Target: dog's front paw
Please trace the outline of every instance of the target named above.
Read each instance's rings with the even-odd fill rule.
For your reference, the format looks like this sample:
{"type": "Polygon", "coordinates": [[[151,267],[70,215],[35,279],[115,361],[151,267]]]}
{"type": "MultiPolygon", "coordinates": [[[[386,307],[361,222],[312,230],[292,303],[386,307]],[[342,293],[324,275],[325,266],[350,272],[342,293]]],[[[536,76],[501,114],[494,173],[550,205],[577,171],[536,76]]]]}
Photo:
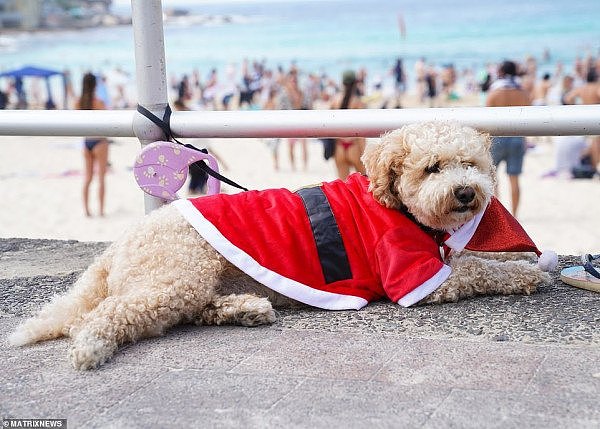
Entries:
{"type": "Polygon", "coordinates": [[[212,302],[201,311],[196,322],[198,324],[215,325],[219,325],[231,323],[250,327],[262,324],[273,323],[276,319],[276,314],[272,307],[271,302],[266,298],[248,294],[231,294],[231,295],[215,297],[212,302]]]}
{"type": "Polygon", "coordinates": [[[80,331],[69,351],[69,358],[74,368],[78,370],[90,370],[98,367],[107,361],[113,354],[116,349],[116,345],[108,340],[99,338],[87,331],[80,331]]]}
{"type": "Polygon", "coordinates": [[[270,302],[267,298],[262,298],[254,297],[245,301],[241,306],[238,320],[241,325],[250,327],[265,324],[269,324],[275,322],[276,318],[276,314],[270,302]]]}
{"type": "Polygon", "coordinates": [[[536,266],[524,261],[514,262],[519,268],[515,270],[515,281],[519,288],[518,292],[527,295],[534,293],[539,285],[550,283],[551,281],[551,276],[546,272],[542,271],[536,266]]]}
{"type": "Polygon", "coordinates": [[[538,287],[544,284],[549,284],[553,281],[549,273],[539,270],[536,266],[536,272],[534,276],[533,284],[533,288],[531,292],[527,293],[528,294],[535,292],[537,288],[538,287]]]}

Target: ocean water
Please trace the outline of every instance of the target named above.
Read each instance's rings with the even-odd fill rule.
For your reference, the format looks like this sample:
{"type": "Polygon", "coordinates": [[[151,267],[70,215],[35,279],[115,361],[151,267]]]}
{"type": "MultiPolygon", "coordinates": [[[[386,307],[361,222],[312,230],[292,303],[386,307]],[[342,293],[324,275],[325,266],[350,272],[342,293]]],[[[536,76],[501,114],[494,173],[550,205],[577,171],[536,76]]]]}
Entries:
{"type": "MultiPolygon", "coordinates": [[[[540,60],[540,70],[551,69],[557,60],[569,66],[577,56],[598,55],[600,46],[600,0],[504,0],[500,2],[486,2],[479,0],[421,0],[417,1],[371,0],[277,0],[210,3],[185,2],[185,7],[196,13],[233,16],[233,22],[198,25],[191,23],[168,24],[164,27],[168,74],[182,75],[197,67],[204,77],[213,66],[221,70],[229,63],[240,64],[243,59],[264,60],[272,67],[279,65],[286,67],[294,60],[302,70],[323,72],[335,75],[347,68],[365,67],[373,74],[386,74],[398,56],[404,59],[409,77],[415,60],[424,56],[428,63],[439,65],[453,63],[459,68],[481,69],[488,62],[496,62],[506,58],[520,60],[531,54],[540,60]],[[399,14],[405,22],[405,37],[400,36],[399,14]],[[550,60],[545,63],[541,61],[543,50],[550,52],[550,60]]],[[[98,72],[117,66],[134,73],[133,33],[131,27],[118,27],[46,33],[10,34],[0,51],[2,70],[29,64],[60,69],[70,69],[75,76],[91,69],[98,72]]],[[[120,8],[119,12],[128,13],[127,8],[120,8]]]]}

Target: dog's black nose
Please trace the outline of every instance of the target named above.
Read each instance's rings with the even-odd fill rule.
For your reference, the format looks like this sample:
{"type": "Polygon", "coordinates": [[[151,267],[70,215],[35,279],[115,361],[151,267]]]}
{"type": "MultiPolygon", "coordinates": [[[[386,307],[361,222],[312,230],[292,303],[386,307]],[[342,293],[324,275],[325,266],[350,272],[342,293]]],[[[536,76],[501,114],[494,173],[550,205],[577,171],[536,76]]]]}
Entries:
{"type": "Polygon", "coordinates": [[[464,204],[467,204],[471,202],[475,197],[475,191],[472,187],[468,186],[466,187],[458,188],[454,190],[454,194],[458,201],[464,204]]]}

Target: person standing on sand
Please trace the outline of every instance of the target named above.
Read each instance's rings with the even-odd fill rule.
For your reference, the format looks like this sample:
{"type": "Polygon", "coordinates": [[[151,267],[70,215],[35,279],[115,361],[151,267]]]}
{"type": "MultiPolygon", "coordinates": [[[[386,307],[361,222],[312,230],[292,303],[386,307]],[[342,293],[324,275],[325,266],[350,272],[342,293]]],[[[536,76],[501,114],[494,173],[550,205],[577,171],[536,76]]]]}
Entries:
{"type": "MultiPolygon", "coordinates": [[[[365,175],[365,168],[360,159],[364,151],[365,145],[365,139],[361,137],[336,138],[334,157],[339,179],[345,180],[350,173],[351,168],[360,173],[365,175]]],[[[358,109],[366,107],[360,98],[357,92],[357,85],[358,81],[354,71],[350,70],[343,73],[342,81],[343,87],[343,93],[335,98],[331,106],[332,109],[358,109]]]]}
{"type": "Polygon", "coordinates": [[[427,91],[426,76],[427,67],[426,66],[425,58],[422,57],[415,62],[414,67],[415,76],[417,93],[419,97],[419,101],[423,104],[425,101],[427,91]]]}
{"type": "MultiPolygon", "coordinates": [[[[585,84],[574,89],[569,92],[564,96],[563,100],[565,104],[573,104],[578,101],[582,104],[600,104],[600,84],[598,81],[598,76],[594,67],[590,67],[588,71],[585,84]]],[[[593,167],[596,168],[600,162],[600,136],[590,136],[590,142],[589,153],[593,167]]]]}
{"type": "MultiPolygon", "coordinates": [[[[511,136],[509,137],[494,137],[491,150],[494,164],[497,167],[502,161],[506,161],[506,170],[509,177],[511,193],[511,213],[516,216],[520,198],[519,177],[522,171],[522,166],[526,148],[525,137],[519,137],[511,136]]],[[[487,99],[486,106],[491,107],[514,106],[526,106],[530,105],[530,99],[528,93],[520,87],[516,80],[517,72],[517,67],[515,63],[511,61],[504,61],[501,65],[498,71],[498,75],[499,79],[491,85],[487,99]]],[[[495,194],[498,195],[498,189],[496,184],[495,194]]]]}
{"type": "MultiPolygon", "coordinates": [[[[279,157],[278,153],[281,140],[281,138],[267,138],[265,141],[268,148],[269,148],[273,162],[273,166],[275,171],[279,171],[279,157]]],[[[262,107],[263,110],[278,110],[277,94],[278,95],[276,86],[269,87],[269,92],[268,97],[262,107]]]]}
{"type": "Polygon", "coordinates": [[[541,81],[535,83],[532,94],[532,105],[537,106],[543,106],[548,104],[548,94],[550,90],[553,86],[550,73],[545,73],[543,76],[541,81]]]}
{"type": "MultiPolygon", "coordinates": [[[[293,65],[287,75],[282,79],[280,98],[280,109],[285,110],[307,110],[308,106],[305,102],[304,95],[298,83],[298,69],[293,65]]],[[[289,157],[292,170],[296,171],[296,166],[294,148],[296,143],[299,141],[301,148],[304,172],[308,170],[308,150],[306,138],[288,138],[289,157]]]]}
{"type": "MultiPolygon", "coordinates": [[[[103,137],[86,137],[84,141],[83,155],[84,155],[85,168],[83,190],[83,201],[85,216],[91,216],[88,203],[89,197],[89,188],[95,171],[97,175],[98,185],[99,212],[100,216],[104,216],[105,186],[105,176],[108,164],[108,140],[103,137]]],[[[77,109],[84,110],[105,110],[105,103],[96,96],[96,76],[91,73],[86,73],[83,77],[81,96],[77,103],[77,109]]]]}
{"type": "Polygon", "coordinates": [[[403,62],[401,58],[397,58],[396,62],[394,66],[391,71],[394,77],[394,84],[395,108],[401,108],[401,99],[406,90],[406,76],[404,71],[403,62]]]}
{"type": "Polygon", "coordinates": [[[426,91],[426,97],[429,101],[429,107],[435,107],[435,102],[437,95],[437,76],[438,78],[437,72],[434,66],[430,64],[425,75],[426,91]]]}

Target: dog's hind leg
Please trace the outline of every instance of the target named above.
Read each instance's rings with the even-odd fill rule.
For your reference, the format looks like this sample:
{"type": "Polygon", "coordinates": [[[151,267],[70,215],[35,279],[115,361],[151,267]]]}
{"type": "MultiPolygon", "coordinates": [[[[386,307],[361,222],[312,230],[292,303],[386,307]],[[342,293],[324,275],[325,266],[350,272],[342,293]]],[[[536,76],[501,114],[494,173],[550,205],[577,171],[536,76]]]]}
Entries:
{"type": "Polygon", "coordinates": [[[187,303],[182,299],[170,296],[170,291],[140,295],[132,294],[121,296],[110,296],[85,317],[81,325],[75,327],[72,333],[73,343],[69,351],[71,362],[76,369],[89,369],[94,368],[102,364],[111,357],[119,345],[136,340],[140,338],[160,335],[168,328],[180,322],[183,318],[182,309],[187,303]]]}
{"type": "MultiPolygon", "coordinates": [[[[208,244],[198,241],[195,249],[202,258],[188,262],[182,266],[188,270],[167,270],[157,265],[153,259],[146,258],[146,266],[138,265],[135,277],[126,277],[119,279],[124,283],[119,285],[109,285],[116,293],[103,300],[96,308],[85,315],[81,324],[74,326],[70,334],[73,339],[73,343],[69,353],[72,364],[77,369],[90,369],[99,366],[111,357],[119,345],[143,338],[161,335],[169,328],[179,323],[193,321],[212,300],[219,273],[224,265],[224,261],[220,257],[208,244]]],[[[109,277],[109,283],[116,280],[109,277]]]]}
{"type": "Polygon", "coordinates": [[[268,298],[264,297],[259,297],[249,294],[233,294],[225,296],[216,296],[201,312],[196,322],[198,324],[212,325],[233,324],[239,324],[245,326],[256,326],[262,324],[273,323],[276,319],[276,315],[268,298]]]}
{"type": "Polygon", "coordinates": [[[11,345],[19,346],[52,339],[68,335],[72,326],[80,321],[84,314],[96,307],[107,295],[107,278],[112,258],[112,248],[109,248],[80,276],[71,289],[64,294],[55,297],[40,310],[38,314],[22,323],[8,338],[11,345]]]}
{"type": "Polygon", "coordinates": [[[171,279],[170,285],[150,291],[132,292],[122,295],[109,296],[93,310],[85,316],[81,324],[74,327],[71,333],[73,340],[69,353],[72,364],[77,369],[89,369],[97,367],[109,359],[120,345],[143,338],[162,335],[165,330],[179,323],[192,321],[210,299],[210,294],[202,292],[202,287],[196,288],[183,284],[176,279],[171,279]]]}
{"type": "Polygon", "coordinates": [[[69,353],[73,366],[78,369],[88,369],[96,367],[110,358],[119,345],[145,337],[157,336],[175,324],[196,320],[202,309],[208,305],[216,294],[215,290],[219,277],[225,266],[225,261],[192,227],[173,206],[167,206],[154,212],[142,220],[139,226],[122,239],[116,251],[108,281],[109,296],[83,317],[82,322],[71,329],[70,333],[73,343],[69,353]]]}

